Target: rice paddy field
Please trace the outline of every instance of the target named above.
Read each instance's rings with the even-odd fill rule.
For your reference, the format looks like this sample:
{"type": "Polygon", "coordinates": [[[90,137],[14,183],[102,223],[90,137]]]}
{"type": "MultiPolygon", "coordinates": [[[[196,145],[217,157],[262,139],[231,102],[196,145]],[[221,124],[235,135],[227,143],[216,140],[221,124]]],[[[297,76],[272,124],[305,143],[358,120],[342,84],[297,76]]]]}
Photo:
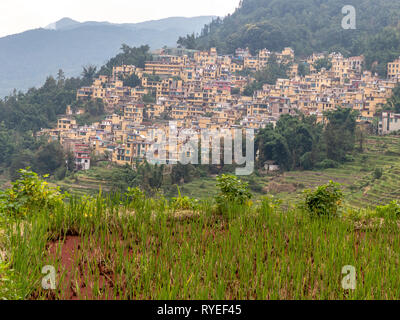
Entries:
{"type": "MultiPolygon", "coordinates": [[[[219,210],[213,197],[217,192],[216,181],[212,178],[194,181],[181,187],[182,196],[172,201],[161,194],[150,198],[139,192],[129,195],[95,193],[93,186],[91,194],[75,195],[50,208],[42,206],[18,216],[0,215],[0,298],[10,299],[51,300],[123,300],[127,299],[184,300],[212,299],[221,300],[252,299],[260,300],[395,299],[400,299],[400,275],[398,271],[400,260],[400,205],[390,215],[375,207],[399,199],[400,187],[397,176],[400,171],[400,137],[391,136],[369,138],[364,153],[339,168],[318,171],[292,172],[270,176],[254,176],[246,179],[251,184],[266,183],[259,192],[252,191],[254,198],[245,205],[227,204],[224,211],[219,210]],[[344,196],[337,215],[329,217],[312,215],[301,206],[304,199],[303,188],[313,188],[330,180],[341,183],[344,196]],[[344,266],[354,266],[355,288],[343,288],[344,266]],[[49,291],[43,284],[46,271],[52,268],[55,273],[55,287],[49,291]],[[378,177],[372,173],[378,167],[382,169],[382,175],[378,177]],[[190,199],[185,196],[193,196],[193,189],[199,190],[198,197],[190,199]],[[266,193],[275,197],[263,197],[266,193]]],[[[85,173],[84,177],[95,180],[99,178],[93,171],[85,173]]]]}
{"type": "MultiPolygon", "coordinates": [[[[400,167],[400,136],[369,136],[364,143],[364,152],[355,154],[354,161],[348,162],[337,168],[319,170],[286,172],[269,175],[263,174],[258,175],[254,174],[249,177],[242,177],[243,180],[249,182],[253,194],[259,199],[266,195],[272,194],[288,204],[300,203],[303,191],[328,182],[332,180],[341,184],[345,193],[345,203],[352,207],[363,208],[370,206],[384,205],[395,199],[400,199],[400,185],[399,181],[400,167]],[[373,173],[376,168],[382,169],[382,178],[375,179],[373,173]]],[[[103,178],[110,170],[103,166],[94,168],[86,172],[79,172],[74,180],[70,178],[55,182],[64,190],[77,195],[91,194],[95,196],[98,192],[100,187],[105,191],[113,189],[109,182],[103,178]]],[[[201,199],[206,199],[214,196],[217,192],[215,185],[215,176],[206,178],[196,179],[189,183],[184,184],[180,188],[185,195],[201,199]]]]}
{"type": "MultiPolygon", "coordinates": [[[[268,194],[272,194],[287,203],[293,204],[298,203],[302,200],[304,190],[326,183],[332,180],[341,184],[345,194],[345,203],[352,207],[359,208],[373,207],[379,205],[384,205],[395,199],[400,199],[400,136],[369,136],[364,143],[364,152],[355,154],[353,161],[341,165],[337,168],[319,170],[286,172],[277,174],[243,177],[250,185],[255,196],[259,198],[268,194]],[[374,172],[375,168],[382,169],[382,176],[378,179],[374,178],[374,172]]],[[[194,197],[198,194],[205,198],[217,192],[213,177],[194,181],[185,185],[180,189],[186,194],[194,197]]]]}
{"type": "Polygon", "coordinates": [[[0,295],[4,298],[19,299],[119,299],[261,299],[398,299],[400,295],[399,253],[400,241],[398,219],[390,219],[344,210],[342,216],[333,218],[313,217],[298,208],[282,209],[276,201],[266,199],[246,207],[233,205],[223,214],[217,212],[210,201],[199,202],[192,210],[176,210],[163,197],[152,199],[142,198],[132,201],[121,201],[118,196],[104,198],[100,196],[95,198],[73,199],[51,211],[45,210],[35,212],[22,219],[10,219],[3,228],[1,239],[2,255],[11,267],[1,275],[0,295]],[[342,268],[347,265],[355,266],[357,286],[355,290],[344,290],[342,268]],[[43,290],[42,283],[44,266],[53,266],[56,273],[56,290],[43,290]]]}

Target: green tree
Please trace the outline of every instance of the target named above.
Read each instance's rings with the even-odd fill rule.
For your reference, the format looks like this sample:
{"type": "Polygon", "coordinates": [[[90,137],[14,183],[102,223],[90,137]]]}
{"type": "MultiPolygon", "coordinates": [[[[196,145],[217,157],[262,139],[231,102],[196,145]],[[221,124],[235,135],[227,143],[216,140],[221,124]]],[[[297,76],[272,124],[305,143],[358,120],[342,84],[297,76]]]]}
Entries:
{"type": "Polygon", "coordinates": [[[40,148],[35,155],[33,161],[34,167],[39,174],[51,174],[59,168],[65,166],[65,155],[61,145],[57,142],[52,142],[45,145],[40,148]]]}
{"type": "Polygon", "coordinates": [[[140,68],[145,68],[145,62],[153,60],[153,57],[149,51],[150,47],[146,45],[138,47],[131,47],[125,44],[123,44],[120,50],[123,51],[119,53],[119,54],[112,58],[100,69],[99,74],[111,76],[113,67],[117,66],[126,65],[133,65],[140,68]]]}
{"type": "Polygon", "coordinates": [[[332,67],[332,64],[330,59],[326,58],[320,58],[322,59],[318,59],[313,65],[317,72],[320,72],[323,68],[329,71],[332,67]]]}
{"type": "Polygon", "coordinates": [[[141,85],[141,81],[135,73],[131,74],[133,75],[127,76],[127,77],[123,79],[124,86],[126,86],[134,88],[141,85]]]}
{"type": "Polygon", "coordinates": [[[394,89],[392,95],[387,101],[388,102],[384,105],[384,109],[387,110],[391,110],[397,113],[400,113],[400,85],[398,84],[394,89]]]}
{"type": "Polygon", "coordinates": [[[196,38],[194,33],[190,35],[188,35],[185,37],[179,37],[177,44],[181,47],[183,47],[187,49],[196,49],[196,42],[195,38],[196,38]]]}
{"type": "Polygon", "coordinates": [[[280,118],[275,127],[271,124],[260,130],[256,137],[256,150],[259,154],[258,161],[258,165],[261,166],[267,161],[273,161],[282,167],[282,169],[290,170],[301,169],[312,169],[321,157],[321,139],[323,126],[317,123],[315,116],[311,116],[307,117],[301,114],[297,116],[284,115],[280,118]]]}
{"type": "Polygon", "coordinates": [[[357,112],[351,109],[338,107],[336,110],[324,112],[324,116],[327,122],[324,134],[324,138],[326,145],[327,158],[336,161],[341,162],[346,159],[346,154],[354,150],[355,142],[355,135],[357,112]]]}
{"type": "Polygon", "coordinates": [[[83,67],[82,75],[83,79],[84,82],[87,86],[92,84],[97,72],[97,67],[93,65],[88,65],[83,67]]]}

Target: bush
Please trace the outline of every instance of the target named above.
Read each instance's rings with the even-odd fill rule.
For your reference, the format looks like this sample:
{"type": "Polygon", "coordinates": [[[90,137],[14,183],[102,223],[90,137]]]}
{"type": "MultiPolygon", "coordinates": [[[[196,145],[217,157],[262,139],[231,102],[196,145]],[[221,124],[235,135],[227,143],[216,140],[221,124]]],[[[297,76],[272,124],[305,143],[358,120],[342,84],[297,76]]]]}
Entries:
{"type": "Polygon", "coordinates": [[[67,169],[66,167],[61,167],[59,168],[55,171],[54,176],[55,179],[60,181],[64,179],[66,177],[67,169]]]}
{"type": "Polygon", "coordinates": [[[375,180],[379,180],[382,177],[383,173],[383,169],[381,168],[375,168],[374,173],[373,171],[373,176],[375,180]]]}
{"type": "Polygon", "coordinates": [[[249,191],[248,183],[243,182],[235,176],[231,175],[223,174],[217,177],[217,186],[220,191],[216,198],[217,205],[220,211],[228,205],[231,204],[236,204],[241,206],[249,204],[252,197],[252,195],[249,191]]]}
{"type": "Polygon", "coordinates": [[[260,193],[260,191],[261,193],[263,188],[254,178],[253,176],[252,178],[250,178],[248,183],[251,190],[251,191],[260,193]]]}
{"type": "Polygon", "coordinates": [[[396,218],[400,216],[400,203],[397,201],[393,201],[388,204],[389,205],[383,206],[377,206],[375,210],[376,210],[376,214],[380,217],[387,218],[396,218]]]}
{"type": "Polygon", "coordinates": [[[333,160],[329,159],[326,159],[318,163],[316,167],[320,169],[337,168],[339,165],[339,163],[333,160]]]}
{"type": "Polygon", "coordinates": [[[300,159],[300,166],[305,170],[311,170],[313,167],[314,163],[312,157],[312,153],[310,152],[306,152],[308,153],[303,154],[300,159]]]}
{"type": "Polygon", "coordinates": [[[198,206],[198,200],[196,199],[192,199],[186,196],[182,197],[179,186],[177,186],[178,190],[178,197],[173,197],[171,200],[171,206],[174,211],[181,210],[195,210],[198,206]]]}
{"type": "Polygon", "coordinates": [[[136,210],[143,210],[145,203],[146,197],[145,192],[141,190],[137,187],[133,188],[128,187],[127,192],[123,195],[125,195],[127,201],[130,205],[132,207],[136,210]]]}
{"type": "Polygon", "coordinates": [[[321,216],[337,216],[337,211],[343,197],[343,194],[338,184],[331,181],[328,184],[317,187],[314,191],[310,190],[305,190],[304,192],[306,196],[304,205],[306,210],[310,213],[314,215],[321,216]]]}
{"type": "MultiPolygon", "coordinates": [[[[62,204],[66,194],[62,194],[59,187],[54,188],[49,186],[47,182],[42,179],[35,173],[27,169],[19,169],[20,178],[13,183],[11,188],[0,194],[0,212],[4,212],[8,215],[25,216],[31,211],[46,209],[53,209],[58,205],[62,204]]],[[[46,174],[43,178],[47,178],[46,174]]]]}

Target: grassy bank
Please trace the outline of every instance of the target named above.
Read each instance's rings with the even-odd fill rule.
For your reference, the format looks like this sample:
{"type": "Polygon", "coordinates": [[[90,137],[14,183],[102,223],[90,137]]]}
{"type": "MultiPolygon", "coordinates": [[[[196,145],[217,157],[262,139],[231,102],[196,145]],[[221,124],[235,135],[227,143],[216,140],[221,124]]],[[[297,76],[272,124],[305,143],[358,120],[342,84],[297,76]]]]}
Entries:
{"type": "MultiPolygon", "coordinates": [[[[254,174],[248,177],[241,178],[249,183],[252,192],[258,200],[265,195],[272,194],[282,199],[287,203],[295,204],[301,202],[303,190],[324,184],[331,180],[341,183],[345,194],[344,201],[350,206],[360,208],[386,204],[392,200],[400,198],[400,186],[398,182],[398,177],[400,173],[400,136],[371,136],[366,139],[363,152],[357,152],[353,155],[354,160],[345,163],[336,168],[307,171],[299,171],[287,172],[270,175],[264,173],[254,174]],[[375,169],[382,169],[382,175],[378,178],[374,176],[375,169]]],[[[100,187],[105,191],[111,191],[113,187],[109,177],[112,173],[112,168],[104,163],[85,172],[80,172],[65,180],[54,182],[64,190],[77,195],[89,194],[95,196],[98,192],[100,187]]],[[[215,177],[206,177],[196,179],[179,187],[185,195],[201,199],[206,199],[214,196],[217,192],[215,185],[215,177]]],[[[177,196],[177,188],[171,188],[167,195],[177,196]]]]}
{"type": "Polygon", "coordinates": [[[375,211],[358,211],[342,208],[338,217],[314,217],[300,208],[282,209],[277,201],[269,199],[253,202],[246,206],[228,205],[222,214],[211,200],[188,205],[186,201],[170,202],[162,197],[148,199],[138,192],[128,198],[123,196],[71,199],[66,203],[60,203],[52,209],[37,210],[21,218],[9,218],[3,228],[2,249],[12,270],[2,274],[1,295],[6,298],[41,299],[399,299],[400,277],[398,273],[400,239],[397,235],[399,231],[397,216],[384,218],[375,211]],[[357,290],[343,290],[342,285],[342,268],[346,265],[354,266],[357,273],[357,290]],[[47,265],[55,266],[57,286],[56,290],[42,290],[42,268],[47,265]]]}
{"type": "MultiPolygon", "coordinates": [[[[400,166],[400,136],[371,136],[366,139],[363,152],[357,152],[353,155],[354,160],[345,163],[336,168],[307,171],[297,171],[268,175],[254,175],[242,178],[249,183],[253,193],[259,198],[268,194],[273,194],[288,203],[299,203],[302,199],[302,194],[305,189],[313,188],[319,185],[324,184],[332,180],[342,184],[345,196],[344,200],[350,207],[362,208],[386,204],[392,200],[400,198],[400,186],[399,182],[400,166]],[[375,169],[382,169],[382,175],[378,178],[374,176],[375,169]]],[[[213,178],[206,178],[186,184],[181,188],[187,195],[194,197],[200,196],[205,198],[217,192],[213,178]]]]}

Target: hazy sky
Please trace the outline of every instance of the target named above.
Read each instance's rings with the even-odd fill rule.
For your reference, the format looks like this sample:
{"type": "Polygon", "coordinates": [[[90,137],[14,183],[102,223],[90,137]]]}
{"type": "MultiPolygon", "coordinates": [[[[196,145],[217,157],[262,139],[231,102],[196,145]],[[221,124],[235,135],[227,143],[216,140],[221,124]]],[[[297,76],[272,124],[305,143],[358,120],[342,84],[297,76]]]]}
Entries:
{"type": "Polygon", "coordinates": [[[183,16],[187,17],[205,15],[212,15],[223,16],[233,12],[239,3],[239,0],[0,0],[0,10],[1,14],[0,25],[0,37],[7,35],[21,32],[30,29],[43,27],[64,17],[68,17],[81,22],[86,21],[106,21],[118,23],[129,22],[131,23],[164,18],[174,16],[183,16]]]}

